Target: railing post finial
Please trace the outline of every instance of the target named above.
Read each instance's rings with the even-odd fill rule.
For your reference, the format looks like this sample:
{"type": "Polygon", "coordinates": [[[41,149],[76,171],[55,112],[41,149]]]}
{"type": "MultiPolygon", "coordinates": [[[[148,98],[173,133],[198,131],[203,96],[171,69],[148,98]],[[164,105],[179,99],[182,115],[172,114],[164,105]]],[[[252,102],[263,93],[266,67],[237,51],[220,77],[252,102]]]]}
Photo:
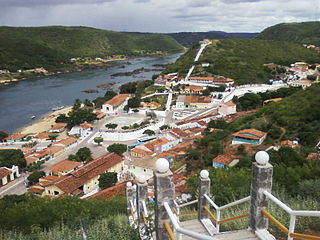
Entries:
{"type": "Polygon", "coordinates": [[[165,240],[169,239],[167,232],[164,226],[164,222],[170,222],[168,214],[164,206],[164,203],[167,202],[172,210],[174,206],[173,201],[175,197],[175,187],[173,181],[173,175],[169,168],[169,163],[167,159],[161,158],[156,161],[156,169],[154,172],[155,199],[155,218],[156,240],[165,240]]]}
{"type": "Polygon", "coordinates": [[[201,221],[203,219],[209,218],[208,214],[204,209],[205,206],[209,207],[209,203],[207,199],[206,199],[204,195],[206,194],[209,195],[210,193],[210,183],[209,172],[206,170],[202,170],[200,173],[199,193],[198,208],[198,219],[201,221]]]}
{"type": "Polygon", "coordinates": [[[253,163],[252,168],[252,172],[253,176],[251,186],[251,194],[250,211],[250,215],[249,226],[252,231],[263,229],[268,229],[268,219],[262,215],[261,210],[268,208],[268,200],[263,192],[266,191],[271,192],[272,184],[273,166],[269,162],[269,156],[267,152],[263,151],[259,151],[255,156],[256,162],[253,163]]]}

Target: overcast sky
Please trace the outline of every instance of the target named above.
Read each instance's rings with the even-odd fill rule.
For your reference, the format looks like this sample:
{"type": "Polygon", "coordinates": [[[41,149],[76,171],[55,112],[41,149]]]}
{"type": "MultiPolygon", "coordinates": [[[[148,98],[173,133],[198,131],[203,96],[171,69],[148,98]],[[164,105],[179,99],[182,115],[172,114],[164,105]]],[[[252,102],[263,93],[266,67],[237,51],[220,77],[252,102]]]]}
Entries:
{"type": "Polygon", "coordinates": [[[163,32],[198,31],[202,31],[219,30],[229,32],[259,32],[267,27],[278,23],[287,22],[316,21],[320,21],[320,0],[0,0],[0,25],[11,26],[35,26],[52,25],[89,26],[104,29],[120,31],[163,32]]]}

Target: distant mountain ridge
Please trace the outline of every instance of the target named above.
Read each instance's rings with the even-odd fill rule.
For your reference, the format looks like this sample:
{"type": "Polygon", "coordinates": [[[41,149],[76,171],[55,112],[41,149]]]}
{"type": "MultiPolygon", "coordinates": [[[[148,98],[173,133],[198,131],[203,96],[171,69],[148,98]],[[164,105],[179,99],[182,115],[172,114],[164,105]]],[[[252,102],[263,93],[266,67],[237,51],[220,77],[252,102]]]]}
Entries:
{"type": "Polygon", "coordinates": [[[183,50],[183,47],[171,37],[163,34],[140,33],[138,34],[109,31],[86,27],[47,26],[49,27],[0,27],[0,69],[8,69],[13,72],[19,69],[29,69],[37,67],[43,67],[50,71],[55,71],[60,70],[68,64],[70,58],[83,57],[104,57],[114,55],[124,55],[129,57],[150,55],[157,54],[163,54],[171,52],[183,50]]]}
{"type": "Polygon", "coordinates": [[[178,42],[182,45],[186,47],[190,47],[197,43],[198,42],[204,39],[251,39],[255,38],[258,34],[259,33],[229,33],[221,31],[210,31],[206,32],[186,32],[170,33],[166,34],[172,37],[178,42]]]}
{"type": "Polygon", "coordinates": [[[286,41],[293,42],[301,44],[309,44],[314,45],[320,47],[320,22],[318,21],[316,22],[312,22],[290,23],[283,23],[275,25],[265,29],[261,33],[257,35],[256,39],[271,40],[286,41]]]}

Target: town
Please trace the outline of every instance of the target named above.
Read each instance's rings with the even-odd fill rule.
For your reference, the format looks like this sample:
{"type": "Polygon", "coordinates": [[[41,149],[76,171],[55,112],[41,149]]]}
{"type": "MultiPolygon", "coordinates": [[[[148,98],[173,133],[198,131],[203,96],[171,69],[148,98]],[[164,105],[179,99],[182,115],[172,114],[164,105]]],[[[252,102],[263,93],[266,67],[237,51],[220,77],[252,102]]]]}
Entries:
{"type": "MultiPolygon", "coordinates": [[[[45,131],[34,134],[15,133],[3,139],[0,149],[21,149],[30,171],[21,173],[16,165],[1,168],[1,196],[8,194],[21,194],[28,191],[40,196],[51,196],[76,195],[84,198],[96,194],[103,194],[104,190],[99,192],[99,176],[106,172],[116,172],[118,183],[137,179],[140,175],[144,175],[147,181],[152,178],[156,160],[160,158],[166,158],[179,177],[185,172],[185,165],[183,160],[186,155],[186,149],[193,147],[196,141],[202,138],[211,120],[223,119],[229,121],[246,115],[245,111],[237,112],[236,104],[232,100],[248,93],[274,91],[281,88],[296,87],[306,88],[320,80],[319,64],[311,66],[303,62],[297,62],[288,67],[271,64],[264,64],[269,68],[283,71],[267,84],[259,84],[235,86],[234,80],[223,76],[203,77],[191,77],[195,65],[191,66],[189,73],[185,76],[181,76],[177,73],[157,76],[153,85],[149,86],[142,96],[139,102],[132,107],[132,102],[136,101],[134,94],[118,94],[114,96],[93,111],[96,120],[89,123],[85,122],[67,129],[67,123],[61,122],[54,123],[45,131]],[[90,161],[73,161],[69,158],[84,149],[88,149],[90,161]],[[45,174],[39,175],[34,182],[28,180],[29,172],[36,169],[41,169],[45,174]],[[110,150],[120,155],[109,154],[110,150]],[[124,146],[124,150],[117,150],[124,146]],[[131,107],[127,104],[131,101],[131,107]]],[[[230,146],[245,144],[262,144],[267,134],[256,129],[245,129],[234,133],[230,146]]],[[[212,159],[212,167],[235,166],[239,160],[229,151],[212,159]]],[[[196,63],[205,47],[212,43],[208,40],[203,40],[194,61],[196,63]]],[[[294,139],[288,139],[280,144],[292,146],[300,143],[294,139]]],[[[280,101],[280,98],[265,100],[265,104],[275,101],[280,101]]],[[[203,67],[209,67],[209,63],[199,63],[203,67]]],[[[178,184],[184,185],[185,177],[181,177],[182,181],[178,184]]],[[[89,108],[84,104],[80,104],[79,108],[89,108]]]]}
{"type": "MultiPolygon", "coordinates": [[[[180,204],[193,198],[186,186],[190,166],[185,160],[191,149],[196,147],[206,133],[223,131],[215,125],[231,122],[249,115],[256,111],[237,105],[242,97],[264,93],[276,92],[282,89],[305,89],[320,81],[320,64],[310,65],[304,62],[293,63],[289,66],[282,66],[267,62],[264,66],[274,72],[274,78],[264,84],[236,85],[233,79],[222,76],[192,76],[194,69],[198,67],[205,68],[210,67],[210,63],[199,61],[201,54],[212,41],[206,40],[200,42],[201,46],[195,57],[194,62],[186,76],[175,73],[159,75],[151,82],[140,82],[143,86],[138,96],[133,90],[139,82],[123,84],[119,93],[109,90],[97,101],[84,101],[76,100],[72,107],[56,107],[45,125],[40,128],[32,127],[26,132],[20,132],[4,137],[0,146],[0,150],[21,150],[27,165],[14,165],[0,167],[0,197],[28,192],[38,197],[56,198],[63,196],[76,196],[82,199],[101,197],[106,200],[129,191],[128,204],[135,198],[130,194],[132,183],[138,183],[138,192],[140,184],[147,184],[145,197],[151,201],[155,201],[154,181],[158,181],[154,172],[160,172],[161,165],[168,165],[173,173],[174,191],[180,204]]],[[[214,168],[235,167],[239,162],[241,152],[248,152],[278,150],[282,147],[297,148],[300,144],[300,139],[288,138],[275,145],[264,143],[269,133],[253,128],[248,128],[234,131],[223,152],[210,159],[210,166],[214,168]]],[[[282,101],[282,97],[269,98],[263,100],[262,106],[282,101]]],[[[309,153],[307,159],[320,160],[319,152],[309,153]]],[[[207,172],[201,172],[201,178],[206,179],[207,172]]],[[[320,150],[320,141],[314,148],[320,150]]],[[[132,206],[132,211],[138,206],[132,206]]]]}

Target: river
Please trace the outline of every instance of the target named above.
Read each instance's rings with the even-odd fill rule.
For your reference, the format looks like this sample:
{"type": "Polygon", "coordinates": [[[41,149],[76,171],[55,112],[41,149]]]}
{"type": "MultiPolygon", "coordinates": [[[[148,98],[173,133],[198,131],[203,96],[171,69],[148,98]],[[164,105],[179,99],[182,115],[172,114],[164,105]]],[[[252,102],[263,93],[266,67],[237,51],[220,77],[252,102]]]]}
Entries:
{"type": "Polygon", "coordinates": [[[21,81],[4,86],[0,86],[0,129],[10,133],[15,131],[38,120],[43,115],[51,111],[52,108],[59,106],[65,106],[72,105],[75,99],[93,99],[104,94],[106,90],[97,87],[96,85],[113,82],[117,83],[112,87],[116,89],[122,84],[126,82],[151,79],[153,75],[160,72],[145,72],[137,74],[133,76],[127,76],[111,77],[112,74],[120,72],[129,72],[143,67],[147,69],[159,69],[153,64],[164,64],[174,62],[181,54],[181,53],[154,58],[141,58],[128,60],[123,62],[130,62],[130,64],[125,64],[104,68],[49,76],[21,81]],[[95,88],[100,93],[85,93],[81,91],[95,88]],[[31,116],[37,116],[32,120],[31,116]]]}

